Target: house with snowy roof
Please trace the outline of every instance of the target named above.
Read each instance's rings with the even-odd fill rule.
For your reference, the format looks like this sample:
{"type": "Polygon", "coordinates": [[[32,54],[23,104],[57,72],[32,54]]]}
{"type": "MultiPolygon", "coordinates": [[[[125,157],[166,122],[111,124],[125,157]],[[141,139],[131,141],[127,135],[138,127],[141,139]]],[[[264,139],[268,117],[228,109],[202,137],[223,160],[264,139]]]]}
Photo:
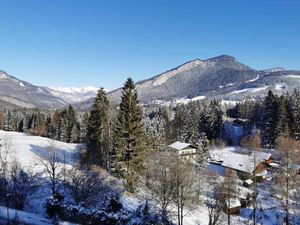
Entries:
{"type": "Polygon", "coordinates": [[[191,144],[178,141],[176,141],[168,146],[171,150],[177,152],[178,156],[183,159],[196,159],[197,151],[197,147],[192,145],[191,144]]]}
{"type": "Polygon", "coordinates": [[[254,157],[251,155],[246,155],[233,153],[226,157],[221,165],[226,168],[225,169],[225,174],[227,174],[231,171],[235,171],[239,176],[244,178],[248,178],[255,174],[256,176],[259,175],[263,175],[266,170],[267,166],[268,166],[264,159],[263,159],[259,157],[255,157],[255,164],[254,161],[254,157]]]}
{"type": "Polygon", "coordinates": [[[233,189],[233,193],[232,193],[230,198],[228,200],[227,198],[226,205],[227,209],[230,214],[237,214],[240,212],[240,208],[243,207],[245,207],[250,204],[250,203],[253,198],[254,191],[253,191],[249,189],[238,185],[235,185],[231,188],[233,189]]]}
{"type": "Polygon", "coordinates": [[[253,158],[255,154],[255,159],[256,157],[257,161],[261,161],[262,163],[264,161],[268,163],[268,164],[273,163],[274,158],[273,157],[271,153],[264,152],[260,151],[254,151],[254,153],[253,151],[251,155],[253,158]]]}

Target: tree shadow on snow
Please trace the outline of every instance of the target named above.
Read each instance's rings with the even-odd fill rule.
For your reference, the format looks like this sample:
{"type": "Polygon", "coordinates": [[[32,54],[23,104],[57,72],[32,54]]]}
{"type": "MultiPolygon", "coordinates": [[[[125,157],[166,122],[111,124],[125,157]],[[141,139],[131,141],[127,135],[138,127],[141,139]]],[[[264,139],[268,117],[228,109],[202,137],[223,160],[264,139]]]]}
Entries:
{"type": "MultiPolygon", "coordinates": [[[[55,147],[56,154],[55,159],[56,162],[59,163],[73,165],[79,160],[79,155],[80,149],[79,145],[75,150],[71,152],[65,149],[59,147],[55,147]]],[[[30,144],[30,150],[40,158],[43,160],[49,160],[51,156],[51,150],[52,146],[43,147],[36,145],[34,145],[30,144]]]]}

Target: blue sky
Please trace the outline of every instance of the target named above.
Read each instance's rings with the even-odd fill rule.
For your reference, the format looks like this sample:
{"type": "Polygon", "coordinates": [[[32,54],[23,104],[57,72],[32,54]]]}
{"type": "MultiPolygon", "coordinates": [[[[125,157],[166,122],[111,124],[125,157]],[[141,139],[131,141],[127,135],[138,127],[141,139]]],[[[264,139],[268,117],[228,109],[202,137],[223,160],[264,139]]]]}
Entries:
{"type": "Polygon", "coordinates": [[[258,69],[280,66],[290,69],[300,69],[300,0],[207,0],[203,1],[199,0],[146,0],[42,0],[0,0],[0,68],[17,77],[37,85],[58,86],[84,86],[88,85],[101,86],[112,89],[120,86],[130,74],[136,81],[151,77],[192,59],[199,58],[203,59],[223,54],[235,56],[239,61],[258,69]]]}

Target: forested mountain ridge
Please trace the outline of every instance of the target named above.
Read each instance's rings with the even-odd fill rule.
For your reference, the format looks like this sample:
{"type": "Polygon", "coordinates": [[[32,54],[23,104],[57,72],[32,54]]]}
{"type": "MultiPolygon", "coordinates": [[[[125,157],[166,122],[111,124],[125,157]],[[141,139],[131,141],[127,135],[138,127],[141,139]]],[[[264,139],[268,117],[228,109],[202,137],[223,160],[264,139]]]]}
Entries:
{"type": "MultiPolygon", "coordinates": [[[[278,68],[263,70],[256,70],[239,62],[238,60],[231,56],[223,55],[205,60],[197,59],[190,61],[175,68],[160,74],[149,79],[140,81],[136,83],[137,90],[139,94],[139,100],[144,104],[149,104],[156,103],[160,104],[182,99],[205,98],[218,98],[224,100],[242,100],[249,96],[253,98],[260,98],[266,94],[269,90],[273,90],[274,93],[279,94],[290,92],[296,88],[300,87],[300,71],[294,70],[286,70],[282,68],[278,68]]],[[[108,93],[108,97],[111,102],[117,103],[120,101],[121,89],[117,89],[108,93]]],[[[78,104],[79,108],[86,108],[90,107],[93,98],[78,104]]]]}

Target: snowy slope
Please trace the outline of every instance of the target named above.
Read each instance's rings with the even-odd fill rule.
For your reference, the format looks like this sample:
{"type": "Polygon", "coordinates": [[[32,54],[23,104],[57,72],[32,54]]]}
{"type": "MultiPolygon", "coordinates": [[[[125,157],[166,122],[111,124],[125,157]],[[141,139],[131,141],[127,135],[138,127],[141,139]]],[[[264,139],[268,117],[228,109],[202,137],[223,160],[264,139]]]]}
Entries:
{"type": "MultiPolygon", "coordinates": [[[[9,218],[12,219],[16,219],[20,222],[33,225],[50,225],[54,223],[52,221],[41,216],[36,214],[13,209],[9,209],[9,218]]],[[[7,208],[3,206],[0,206],[0,218],[4,218],[3,219],[7,217],[7,208]]],[[[59,225],[71,225],[74,223],[64,222],[59,222],[59,225]]]]}
{"type": "MultiPolygon", "coordinates": [[[[8,151],[11,159],[15,158],[19,162],[22,167],[26,168],[30,168],[36,170],[40,170],[40,158],[45,156],[46,151],[49,151],[49,146],[53,143],[56,148],[58,149],[58,153],[59,157],[63,158],[65,154],[66,161],[67,166],[72,166],[77,160],[79,156],[79,151],[81,144],[73,144],[56,141],[53,141],[48,138],[41,137],[37,136],[31,136],[21,133],[13,132],[9,132],[0,130],[0,142],[3,146],[8,142],[8,151]]],[[[1,150],[4,151],[5,146],[1,150]]]]}

